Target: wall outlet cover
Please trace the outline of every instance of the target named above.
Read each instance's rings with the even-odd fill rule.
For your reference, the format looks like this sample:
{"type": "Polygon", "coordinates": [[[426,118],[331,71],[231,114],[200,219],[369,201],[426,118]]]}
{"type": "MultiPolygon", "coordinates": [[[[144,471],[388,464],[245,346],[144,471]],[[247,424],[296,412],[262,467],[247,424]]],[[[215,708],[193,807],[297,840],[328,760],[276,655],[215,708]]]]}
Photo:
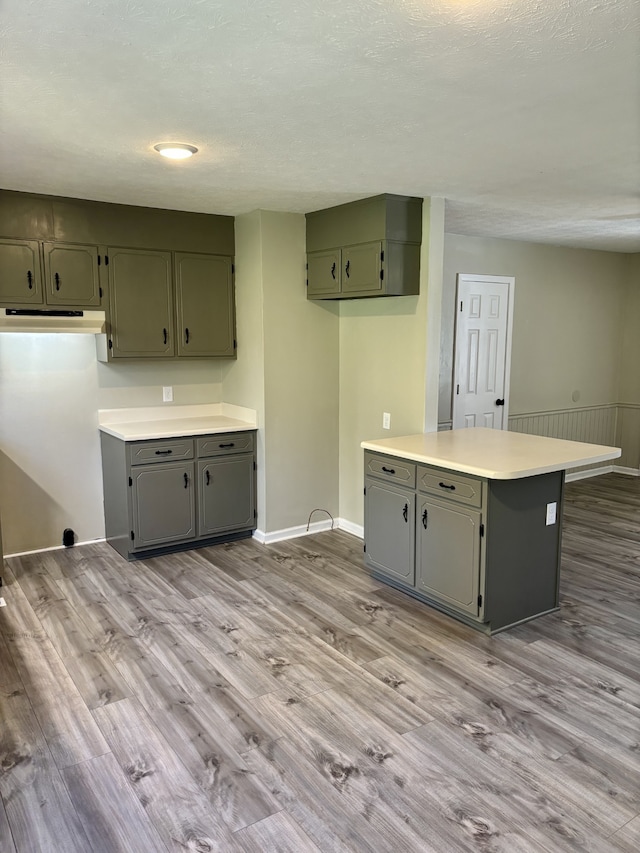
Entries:
{"type": "Polygon", "coordinates": [[[389,412],[384,412],[383,415],[383,429],[390,429],[390,420],[391,416],[389,412]]]}
{"type": "Polygon", "coordinates": [[[173,402],[173,386],[163,386],[163,402],[173,402]]]}
{"type": "Polygon", "coordinates": [[[551,502],[546,505],[546,526],[552,525],[556,523],[557,515],[557,502],[551,502]]]}

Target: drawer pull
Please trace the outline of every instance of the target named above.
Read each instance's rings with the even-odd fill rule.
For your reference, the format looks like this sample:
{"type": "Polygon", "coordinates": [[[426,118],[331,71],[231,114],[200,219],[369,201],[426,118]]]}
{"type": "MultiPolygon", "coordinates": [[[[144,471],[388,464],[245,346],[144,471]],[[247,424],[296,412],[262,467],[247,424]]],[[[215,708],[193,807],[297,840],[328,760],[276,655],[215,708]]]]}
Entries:
{"type": "Polygon", "coordinates": [[[155,455],[171,455],[173,451],[170,449],[166,450],[157,450],[155,451],[155,455]]]}
{"type": "Polygon", "coordinates": [[[454,486],[456,485],[448,485],[440,481],[439,485],[441,488],[448,489],[452,491],[454,491],[456,487],[454,486]]]}
{"type": "Polygon", "coordinates": [[[189,478],[187,473],[185,472],[183,476],[184,476],[184,488],[187,489],[189,484],[189,478]]]}
{"type": "Polygon", "coordinates": [[[396,472],[395,469],[389,468],[382,466],[382,471],[390,475],[395,475],[396,472]]]}
{"type": "Polygon", "coordinates": [[[408,503],[405,503],[402,514],[405,522],[406,524],[408,521],[408,503]]]}
{"type": "Polygon", "coordinates": [[[422,516],[422,523],[425,530],[427,529],[428,523],[428,513],[427,509],[424,509],[422,516]]]}
{"type": "Polygon", "coordinates": [[[206,470],[206,485],[208,486],[210,483],[211,477],[210,479],[210,474],[209,470],[206,470]]]}
{"type": "Polygon", "coordinates": [[[229,443],[221,443],[219,444],[219,448],[223,448],[234,447],[235,445],[234,441],[229,443]]]}

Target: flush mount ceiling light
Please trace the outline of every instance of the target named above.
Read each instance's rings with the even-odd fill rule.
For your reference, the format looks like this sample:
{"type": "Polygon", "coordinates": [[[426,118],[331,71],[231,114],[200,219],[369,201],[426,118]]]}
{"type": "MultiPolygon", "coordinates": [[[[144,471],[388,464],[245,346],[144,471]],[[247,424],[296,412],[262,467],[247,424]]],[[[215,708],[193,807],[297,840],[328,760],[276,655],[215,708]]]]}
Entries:
{"type": "Polygon", "coordinates": [[[160,143],[153,146],[155,150],[163,156],[172,159],[185,159],[190,157],[198,151],[196,147],[188,144],[169,142],[165,143],[160,143]]]}

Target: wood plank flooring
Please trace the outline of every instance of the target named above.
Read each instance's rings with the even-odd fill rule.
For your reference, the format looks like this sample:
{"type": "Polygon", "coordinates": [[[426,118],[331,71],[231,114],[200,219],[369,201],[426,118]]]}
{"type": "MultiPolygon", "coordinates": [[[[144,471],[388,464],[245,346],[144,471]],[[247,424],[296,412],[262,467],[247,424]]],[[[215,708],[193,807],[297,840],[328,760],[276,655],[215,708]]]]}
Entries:
{"type": "Polygon", "coordinates": [[[165,853],[169,851],[240,851],[274,853],[389,851],[512,853],[539,851],[638,851],[640,847],[640,479],[610,474],[567,486],[560,612],[489,638],[371,579],[363,567],[361,541],[341,532],[330,532],[265,547],[249,540],[129,564],[104,543],[6,560],[3,593],[8,606],[0,611],[0,853],[165,853]]]}

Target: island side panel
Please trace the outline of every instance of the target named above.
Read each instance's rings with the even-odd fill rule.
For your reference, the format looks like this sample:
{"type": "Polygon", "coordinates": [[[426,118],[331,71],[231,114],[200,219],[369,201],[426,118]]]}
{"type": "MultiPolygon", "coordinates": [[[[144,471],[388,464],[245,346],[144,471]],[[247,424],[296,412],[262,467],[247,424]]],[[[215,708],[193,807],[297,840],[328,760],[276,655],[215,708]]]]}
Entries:
{"type": "Polygon", "coordinates": [[[489,487],[487,517],[485,618],[490,624],[492,633],[535,616],[559,608],[559,579],[564,471],[535,476],[512,480],[490,480],[489,487]],[[557,503],[555,524],[546,525],[547,504],[557,503]]]}

